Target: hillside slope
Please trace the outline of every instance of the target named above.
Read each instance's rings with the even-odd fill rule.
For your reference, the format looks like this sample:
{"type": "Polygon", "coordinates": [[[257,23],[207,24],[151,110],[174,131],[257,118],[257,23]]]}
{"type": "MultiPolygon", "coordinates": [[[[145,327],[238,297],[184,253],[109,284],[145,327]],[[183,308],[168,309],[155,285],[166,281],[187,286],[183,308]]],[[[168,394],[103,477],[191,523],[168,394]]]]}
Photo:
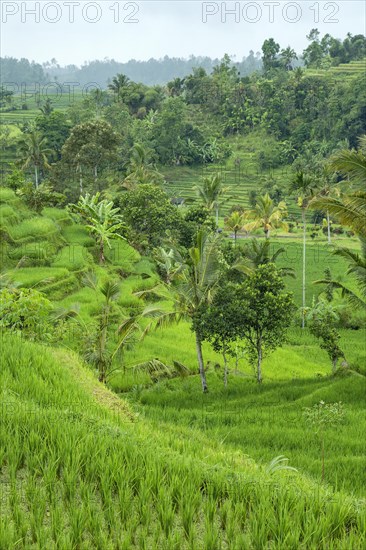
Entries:
{"type": "Polygon", "coordinates": [[[0,533],[0,548],[49,548],[81,549],[148,548],[182,549],[187,548],[271,548],[276,549],[363,548],[365,519],[361,502],[319,487],[305,477],[293,472],[270,473],[240,452],[228,451],[219,443],[211,442],[202,435],[196,440],[186,428],[164,428],[161,432],[146,420],[138,419],[126,405],[98,383],[73,354],[43,347],[4,333],[2,337],[3,360],[1,370],[3,414],[1,426],[2,454],[1,458],[2,514],[0,533]]]}

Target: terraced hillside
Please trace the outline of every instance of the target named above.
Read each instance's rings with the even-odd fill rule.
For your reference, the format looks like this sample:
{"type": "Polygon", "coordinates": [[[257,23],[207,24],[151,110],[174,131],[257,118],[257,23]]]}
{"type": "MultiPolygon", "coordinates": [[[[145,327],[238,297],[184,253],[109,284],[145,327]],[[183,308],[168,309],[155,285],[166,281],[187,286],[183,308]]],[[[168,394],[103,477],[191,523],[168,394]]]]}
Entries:
{"type": "Polygon", "coordinates": [[[343,63],[325,70],[315,69],[307,69],[306,74],[310,76],[328,76],[332,77],[336,79],[341,79],[345,77],[349,78],[352,77],[360,77],[366,75],[366,57],[365,59],[354,61],[349,62],[351,63],[343,63]]]}
{"type": "Polygon", "coordinates": [[[2,395],[1,437],[3,442],[0,465],[2,509],[0,535],[0,549],[5,550],[12,548],[119,549],[142,548],[177,550],[189,548],[216,549],[294,548],[302,550],[312,548],[361,549],[365,542],[365,510],[362,501],[343,492],[334,492],[326,486],[320,486],[304,473],[282,470],[258,464],[243,450],[234,450],[196,430],[165,421],[158,426],[147,418],[138,417],[130,407],[99,384],[73,354],[18,340],[16,336],[3,334],[1,379],[2,395]]]}
{"type": "MultiPolygon", "coordinates": [[[[169,195],[176,198],[185,198],[188,204],[196,200],[194,186],[200,182],[201,178],[218,172],[222,175],[224,185],[228,188],[227,197],[220,212],[221,216],[225,215],[231,207],[238,204],[249,208],[249,194],[251,190],[259,190],[268,178],[275,179],[279,186],[286,188],[290,182],[291,174],[291,166],[285,166],[260,170],[258,159],[261,151],[270,149],[276,142],[272,137],[259,133],[253,133],[244,137],[238,137],[227,139],[232,151],[231,157],[222,165],[210,165],[194,167],[160,167],[167,180],[166,189],[169,195]]],[[[298,215],[298,210],[295,201],[290,201],[288,205],[290,214],[298,215]]]]}

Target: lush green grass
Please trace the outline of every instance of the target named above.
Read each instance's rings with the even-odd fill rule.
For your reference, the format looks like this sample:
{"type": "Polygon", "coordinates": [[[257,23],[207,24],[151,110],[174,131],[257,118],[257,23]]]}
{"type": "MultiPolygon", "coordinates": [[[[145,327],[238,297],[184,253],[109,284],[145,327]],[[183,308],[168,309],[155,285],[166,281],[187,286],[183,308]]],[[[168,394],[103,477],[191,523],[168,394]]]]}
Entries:
{"type": "MultiPolygon", "coordinates": [[[[183,389],[163,391],[174,413],[169,420],[161,407],[161,421],[133,416],[126,404],[101,387],[72,355],[25,342],[5,334],[2,338],[3,362],[1,372],[3,413],[0,428],[3,445],[1,454],[2,510],[0,548],[51,548],[110,549],[115,548],[208,549],[327,549],[362,548],[365,542],[365,517],[361,502],[343,492],[335,493],[300,472],[268,472],[265,467],[258,465],[236,443],[218,442],[220,438],[206,430],[184,426],[187,415],[195,409],[201,414],[201,400],[195,390],[195,380],[188,380],[183,389]],[[176,413],[182,413],[181,426],[176,413]]],[[[261,432],[266,431],[269,442],[273,430],[272,423],[268,427],[268,399],[274,398],[253,384],[250,399],[256,402],[255,411],[251,411],[250,419],[262,418],[261,432]]],[[[281,438],[277,434],[272,450],[260,458],[263,463],[278,454],[281,438]]],[[[335,389],[345,396],[355,391],[352,380],[335,389]]],[[[158,387],[155,399],[151,399],[152,416],[159,404],[158,387]]],[[[281,432],[289,417],[282,418],[275,430],[281,432]]],[[[251,430],[256,424],[248,422],[246,437],[252,440],[251,430]]],[[[214,408],[218,403],[213,394],[207,397],[214,408]]],[[[291,395],[299,399],[300,385],[291,395]]],[[[357,416],[346,419],[352,426],[357,416]]],[[[279,396],[287,394],[281,384],[279,396]]],[[[238,384],[236,396],[243,390],[238,384]]],[[[353,443],[352,453],[359,449],[353,443]]]]}
{"type": "Polygon", "coordinates": [[[90,253],[87,248],[79,245],[68,245],[59,250],[55,259],[52,263],[52,267],[64,267],[71,271],[76,271],[85,270],[92,267],[92,257],[90,253]]]}
{"type": "Polygon", "coordinates": [[[8,272],[9,277],[14,281],[27,288],[32,287],[41,283],[46,283],[52,281],[58,281],[69,276],[69,272],[66,268],[60,267],[22,267],[8,272]]]}
{"type": "Polygon", "coordinates": [[[59,232],[58,226],[50,219],[43,217],[32,217],[34,218],[25,220],[15,226],[12,226],[9,230],[10,237],[15,241],[20,241],[25,242],[36,239],[40,240],[49,238],[59,232]]]}
{"type": "Polygon", "coordinates": [[[254,381],[232,374],[227,391],[223,386],[222,372],[209,375],[210,395],[201,395],[197,377],[187,379],[183,382],[179,380],[161,382],[152,388],[133,395],[139,404],[138,409],[143,416],[152,420],[158,426],[174,424],[189,428],[194,432],[201,432],[213,440],[224,442],[228,449],[235,448],[264,464],[279,453],[289,458],[291,465],[321,482],[321,467],[320,438],[312,426],[306,423],[302,408],[312,406],[322,400],[328,403],[342,401],[346,410],[345,423],[325,430],[325,481],[335,488],[342,488],[354,495],[366,496],[364,470],[365,463],[363,435],[366,429],[366,424],[364,415],[366,382],[365,376],[354,375],[338,378],[289,379],[285,381],[265,381],[261,387],[254,381]]]}

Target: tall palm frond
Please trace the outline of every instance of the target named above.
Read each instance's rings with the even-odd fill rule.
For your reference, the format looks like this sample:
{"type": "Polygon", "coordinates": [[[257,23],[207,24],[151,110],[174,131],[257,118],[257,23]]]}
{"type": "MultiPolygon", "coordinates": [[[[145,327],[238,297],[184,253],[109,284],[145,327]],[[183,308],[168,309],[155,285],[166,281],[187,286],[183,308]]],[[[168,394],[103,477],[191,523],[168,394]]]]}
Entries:
{"type": "Polygon", "coordinates": [[[358,151],[345,149],[339,152],[330,159],[330,164],[333,169],[347,176],[349,180],[357,184],[365,184],[366,180],[366,136],[362,136],[359,140],[359,147],[358,151]]]}
{"type": "Polygon", "coordinates": [[[310,208],[326,210],[342,224],[351,228],[359,235],[366,237],[366,192],[359,191],[339,198],[325,197],[315,197],[309,204],[310,208]]]}

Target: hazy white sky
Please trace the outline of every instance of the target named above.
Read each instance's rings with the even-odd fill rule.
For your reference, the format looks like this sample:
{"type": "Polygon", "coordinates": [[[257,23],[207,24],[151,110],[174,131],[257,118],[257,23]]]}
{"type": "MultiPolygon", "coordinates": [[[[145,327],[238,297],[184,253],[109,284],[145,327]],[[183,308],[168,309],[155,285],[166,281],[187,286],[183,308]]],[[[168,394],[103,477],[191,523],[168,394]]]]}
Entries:
{"type": "Polygon", "coordinates": [[[307,45],[306,36],[311,28],[317,27],[321,32],[342,38],[349,32],[353,34],[365,34],[366,17],[364,0],[322,1],[310,0],[297,2],[274,0],[235,2],[203,2],[198,0],[162,1],[149,0],[132,2],[115,0],[69,0],[11,1],[1,0],[1,56],[26,57],[41,63],[54,57],[61,65],[73,63],[78,65],[93,59],[113,58],[117,60],[160,58],[165,55],[187,57],[191,54],[222,57],[225,52],[240,58],[251,50],[259,51],[265,38],[272,37],[284,47],[290,44],[299,53],[307,45]]]}

